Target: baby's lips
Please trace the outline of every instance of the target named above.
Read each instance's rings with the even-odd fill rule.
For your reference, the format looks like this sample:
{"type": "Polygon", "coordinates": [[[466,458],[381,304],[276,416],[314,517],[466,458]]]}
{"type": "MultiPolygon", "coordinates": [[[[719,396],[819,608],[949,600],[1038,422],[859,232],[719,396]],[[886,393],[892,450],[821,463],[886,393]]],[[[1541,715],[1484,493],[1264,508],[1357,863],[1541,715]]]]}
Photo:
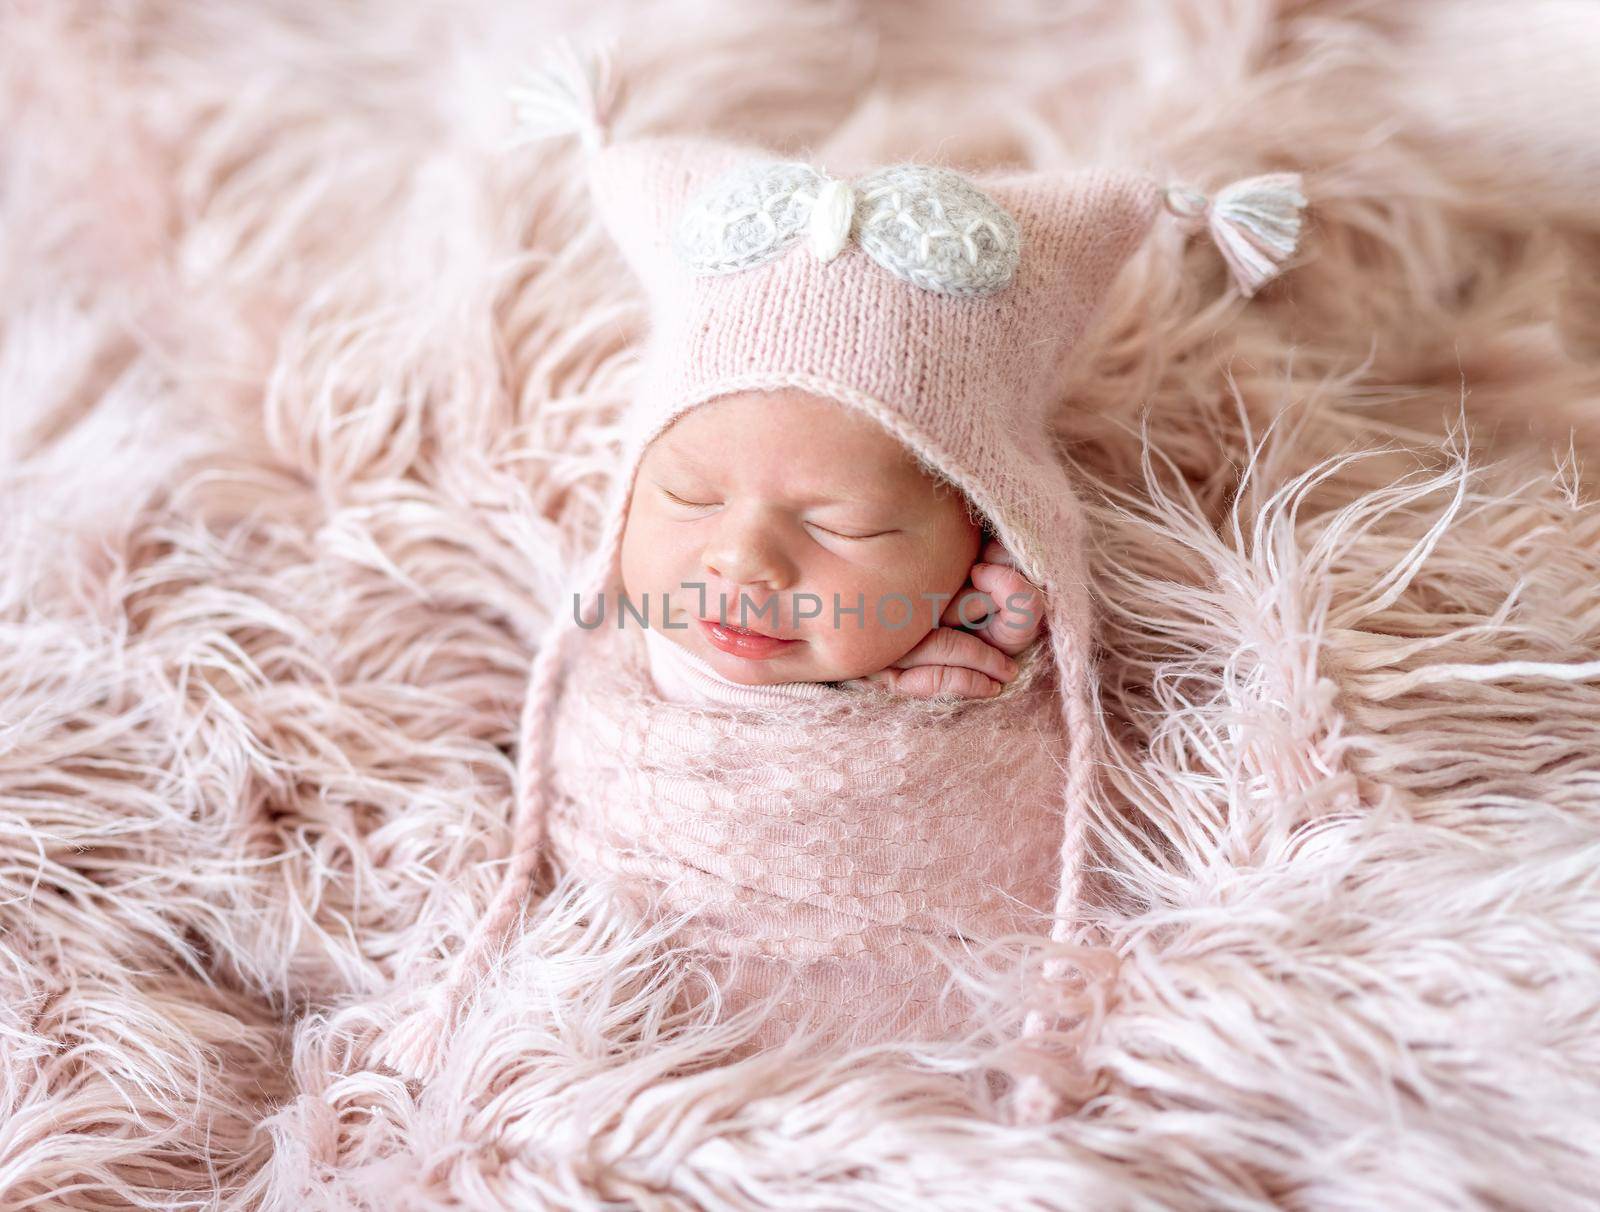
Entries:
{"type": "Polygon", "coordinates": [[[742,628],[730,621],[726,621],[714,616],[710,618],[700,618],[701,623],[713,624],[730,630],[747,632],[763,636],[767,638],[785,640],[797,640],[801,638],[797,635],[777,635],[754,628],[742,628]]]}

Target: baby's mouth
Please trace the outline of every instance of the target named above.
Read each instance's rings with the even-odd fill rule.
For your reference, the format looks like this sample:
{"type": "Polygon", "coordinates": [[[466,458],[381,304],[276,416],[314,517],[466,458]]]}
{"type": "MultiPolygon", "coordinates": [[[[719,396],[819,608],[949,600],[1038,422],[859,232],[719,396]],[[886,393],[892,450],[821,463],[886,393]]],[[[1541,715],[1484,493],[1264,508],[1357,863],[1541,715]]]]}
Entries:
{"type": "Polygon", "coordinates": [[[701,619],[700,622],[709,625],[714,625],[731,634],[742,636],[751,636],[770,639],[790,639],[794,637],[783,637],[755,629],[735,626],[720,619],[701,619]]]}
{"type": "Polygon", "coordinates": [[[753,629],[741,628],[717,620],[699,619],[698,623],[713,646],[731,655],[753,659],[766,659],[789,649],[802,641],[795,639],[771,636],[753,629]]]}

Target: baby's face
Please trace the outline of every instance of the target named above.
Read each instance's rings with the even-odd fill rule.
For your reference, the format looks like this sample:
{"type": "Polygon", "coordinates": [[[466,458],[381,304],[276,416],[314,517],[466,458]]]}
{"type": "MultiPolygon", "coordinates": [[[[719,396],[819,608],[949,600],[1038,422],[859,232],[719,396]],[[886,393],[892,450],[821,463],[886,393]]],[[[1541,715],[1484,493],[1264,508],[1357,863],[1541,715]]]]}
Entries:
{"type": "MultiPolygon", "coordinates": [[[[901,444],[872,420],[832,401],[793,390],[724,396],[689,411],[651,444],[641,462],[625,524],[621,556],[623,588],[634,611],[648,614],[648,624],[737,682],[754,685],[794,681],[839,681],[882,670],[918,644],[964,584],[981,544],[982,532],[958,491],[931,478],[901,444]],[[786,642],[739,636],[719,627],[719,619],[786,642]]],[[[625,626],[639,624],[624,612],[625,626]]]]}

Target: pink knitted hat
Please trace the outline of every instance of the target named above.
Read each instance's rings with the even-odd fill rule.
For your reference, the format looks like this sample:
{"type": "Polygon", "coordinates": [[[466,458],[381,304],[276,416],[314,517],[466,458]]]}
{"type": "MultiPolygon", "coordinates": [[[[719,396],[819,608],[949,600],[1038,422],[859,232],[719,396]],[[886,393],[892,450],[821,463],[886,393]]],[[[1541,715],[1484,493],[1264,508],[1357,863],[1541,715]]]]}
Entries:
{"type": "MultiPolygon", "coordinates": [[[[1239,182],[1210,198],[1130,171],[1102,168],[967,177],[939,165],[902,164],[863,171],[780,159],[756,147],[685,137],[608,141],[606,60],[583,61],[564,45],[534,84],[516,94],[525,126],[535,137],[577,132],[585,143],[590,194],[605,226],[648,292],[652,324],[603,537],[573,589],[589,603],[615,576],[635,472],[649,443],[685,411],[728,393],[795,387],[870,416],[967,495],[1048,601],[1047,633],[1057,668],[1069,748],[1053,939],[1072,936],[1082,874],[1081,832],[1094,764],[1094,688],[1083,514],[1046,430],[1064,370],[1118,272],[1145,238],[1162,209],[1208,226],[1245,296],[1273,277],[1296,248],[1303,200],[1297,174],[1280,173],[1239,182]]],[[[446,990],[390,1038],[385,1059],[403,1071],[428,1072],[444,1017],[452,1015],[491,947],[513,920],[542,853],[546,807],[542,749],[563,648],[578,627],[565,600],[534,664],[524,713],[512,867],[446,990]]],[[[1026,1118],[1039,1119],[1053,1109],[1037,1090],[1019,1090],[1026,1118]]],[[[1034,1013],[1024,1031],[1038,1033],[1050,1025],[1034,1013]]]]}

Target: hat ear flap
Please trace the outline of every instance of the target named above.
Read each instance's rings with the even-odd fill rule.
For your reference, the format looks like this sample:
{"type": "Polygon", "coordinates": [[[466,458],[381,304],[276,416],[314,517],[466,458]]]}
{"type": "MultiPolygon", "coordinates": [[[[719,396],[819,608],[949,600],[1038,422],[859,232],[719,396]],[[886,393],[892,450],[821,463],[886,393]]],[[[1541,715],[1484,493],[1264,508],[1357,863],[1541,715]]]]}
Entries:
{"type": "Polygon", "coordinates": [[[750,147],[710,139],[664,136],[639,138],[601,148],[588,158],[589,185],[595,209],[612,239],[653,298],[665,295],[692,276],[690,267],[681,261],[674,247],[674,232],[693,196],[735,165],[755,158],[770,158],[770,154],[750,147]]]}

